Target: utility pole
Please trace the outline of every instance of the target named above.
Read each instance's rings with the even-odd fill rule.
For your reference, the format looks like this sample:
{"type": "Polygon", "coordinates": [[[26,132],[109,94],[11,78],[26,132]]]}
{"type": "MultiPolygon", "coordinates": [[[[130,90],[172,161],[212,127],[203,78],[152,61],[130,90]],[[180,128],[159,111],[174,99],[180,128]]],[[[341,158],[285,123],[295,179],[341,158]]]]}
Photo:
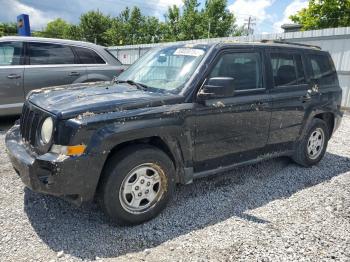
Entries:
{"type": "Polygon", "coordinates": [[[247,35],[253,34],[254,32],[253,26],[257,25],[256,24],[256,19],[251,16],[249,16],[249,18],[245,20],[245,24],[247,27],[247,35]]]}
{"type": "Polygon", "coordinates": [[[208,29],[208,40],[210,37],[211,23],[209,18],[208,29]]]}

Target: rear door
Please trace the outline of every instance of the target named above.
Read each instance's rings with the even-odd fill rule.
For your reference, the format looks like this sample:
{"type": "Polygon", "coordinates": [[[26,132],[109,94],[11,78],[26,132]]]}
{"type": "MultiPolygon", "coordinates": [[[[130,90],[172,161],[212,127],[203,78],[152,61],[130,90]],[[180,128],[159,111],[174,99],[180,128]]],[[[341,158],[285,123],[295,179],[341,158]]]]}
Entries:
{"type": "Polygon", "coordinates": [[[241,50],[239,49],[233,49],[222,52],[219,56],[207,78],[218,77],[230,77],[234,78],[235,91],[234,95],[220,99],[208,99],[203,103],[199,103],[195,109],[196,119],[195,142],[194,149],[195,147],[195,171],[198,172],[213,169],[256,158],[267,143],[271,112],[269,111],[270,97],[265,88],[264,79],[265,72],[264,61],[264,52],[254,49],[241,50]]]}
{"type": "Polygon", "coordinates": [[[283,49],[278,49],[276,50],[272,50],[269,55],[270,59],[269,60],[273,77],[273,88],[271,89],[272,101],[272,114],[269,141],[268,144],[275,150],[282,150],[291,149],[293,143],[298,137],[306,114],[313,102],[312,96],[311,96],[309,91],[310,87],[310,79],[307,78],[306,69],[306,63],[303,51],[283,49]]]}
{"type": "Polygon", "coordinates": [[[23,62],[23,42],[1,42],[0,45],[0,115],[15,114],[20,112],[24,98],[23,85],[23,73],[24,69],[23,62]]]}
{"type": "Polygon", "coordinates": [[[121,73],[122,69],[120,66],[108,64],[105,59],[92,49],[81,47],[74,47],[74,50],[78,58],[79,63],[85,65],[87,70],[88,77],[88,81],[92,82],[95,81],[108,81],[112,80],[114,76],[118,76],[121,73]]]}
{"type": "Polygon", "coordinates": [[[84,82],[87,78],[86,67],[77,63],[74,53],[71,47],[67,45],[55,44],[51,43],[29,42],[27,45],[27,56],[24,74],[24,88],[26,93],[34,89],[53,86],[65,85],[75,83],[84,82]]]}

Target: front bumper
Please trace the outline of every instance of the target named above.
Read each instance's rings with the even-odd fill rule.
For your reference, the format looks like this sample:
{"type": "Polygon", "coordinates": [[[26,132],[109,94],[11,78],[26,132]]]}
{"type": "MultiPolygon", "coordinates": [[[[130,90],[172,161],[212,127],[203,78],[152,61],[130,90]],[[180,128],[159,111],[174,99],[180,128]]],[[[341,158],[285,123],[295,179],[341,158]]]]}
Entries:
{"type": "Polygon", "coordinates": [[[37,155],[31,150],[29,146],[23,143],[20,133],[19,125],[14,125],[8,132],[5,139],[8,155],[13,166],[24,184],[33,191],[52,195],[62,197],[78,205],[83,202],[93,200],[102,167],[99,163],[104,161],[97,156],[84,155],[77,157],[65,157],[50,152],[42,155],[37,155]]]}

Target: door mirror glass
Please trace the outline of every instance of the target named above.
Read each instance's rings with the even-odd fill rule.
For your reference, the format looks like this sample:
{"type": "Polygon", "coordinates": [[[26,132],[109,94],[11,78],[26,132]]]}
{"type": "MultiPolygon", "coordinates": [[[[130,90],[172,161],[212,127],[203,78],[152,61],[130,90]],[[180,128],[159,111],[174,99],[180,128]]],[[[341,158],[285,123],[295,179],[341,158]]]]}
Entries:
{"type": "Polygon", "coordinates": [[[234,78],[230,77],[213,77],[212,79],[211,77],[198,93],[198,99],[201,101],[209,99],[221,98],[226,97],[230,97],[234,95],[234,78]]]}

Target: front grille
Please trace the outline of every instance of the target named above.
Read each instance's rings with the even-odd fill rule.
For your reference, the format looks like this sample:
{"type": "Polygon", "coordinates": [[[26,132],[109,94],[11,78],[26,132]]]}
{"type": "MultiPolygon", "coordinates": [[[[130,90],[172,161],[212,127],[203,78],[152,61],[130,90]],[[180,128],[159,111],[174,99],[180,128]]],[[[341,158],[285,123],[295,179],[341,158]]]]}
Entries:
{"type": "Polygon", "coordinates": [[[23,105],[22,114],[20,120],[20,129],[23,140],[34,146],[36,145],[37,135],[38,130],[41,122],[45,116],[44,114],[37,109],[34,108],[26,103],[23,105]]]}

